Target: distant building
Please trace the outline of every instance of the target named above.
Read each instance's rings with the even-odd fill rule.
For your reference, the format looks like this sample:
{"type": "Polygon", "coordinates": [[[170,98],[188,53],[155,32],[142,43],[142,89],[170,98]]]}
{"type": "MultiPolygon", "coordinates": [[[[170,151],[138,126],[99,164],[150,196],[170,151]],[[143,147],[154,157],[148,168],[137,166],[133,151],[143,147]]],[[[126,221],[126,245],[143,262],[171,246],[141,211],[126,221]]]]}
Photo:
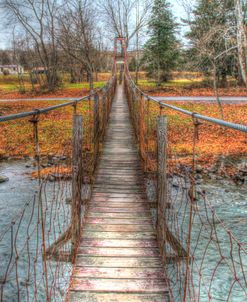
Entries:
{"type": "Polygon", "coordinates": [[[20,65],[0,65],[0,74],[5,74],[3,73],[10,74],[20,74],[24,73],[24,68],[20,65]]]}
{"type": "Polygon", "coordinates": [[[47,68],[43,67],[35,67],[32,71],[33,74],[47,74],[48,72],[47,68]]]}

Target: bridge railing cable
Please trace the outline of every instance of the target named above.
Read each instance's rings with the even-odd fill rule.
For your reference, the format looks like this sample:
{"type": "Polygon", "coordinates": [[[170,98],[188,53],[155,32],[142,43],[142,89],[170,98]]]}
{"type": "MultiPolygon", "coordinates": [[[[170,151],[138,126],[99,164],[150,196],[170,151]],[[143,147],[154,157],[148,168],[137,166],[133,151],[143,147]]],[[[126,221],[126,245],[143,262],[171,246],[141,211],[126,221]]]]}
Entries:
{"type": "MultiPolygon", "coordinates": [[[[14,113],[10,115],[0,117],[1,137],[1,153],[3,157],[22,158],[16,161],[8,161],[7,170],[13,169],[9,182],[4,183],[1,191],[0,268],[0,301],[64,301],[69,286],[70,278],[79,242],[79,235],[83,225],[83,219],[91,192],[97,160],[104,137],[105,129],[107,125],[112,101],[115,93],[117,77],[113,76],[104,88],[96,91],[88,96],[69,102],[28,111],[24,113],[14,113]]],[[[37,101],[36,107],[42,105],[37,101]]]]}
{"type": "MultiPolygon", "coordinates": [[[[172,301],[245,301],[247,297],[247,260],[246,239],[244,234],[246,230],[242,222],[247,219],[244,211],[247,169],[246,162],[247,145],[246,141],[247,125],[237,123],[233,118],[232,110],[228,117],[234,121],[228,122],[217,118],[217,106],[208,104],[204,111],[212,113],[212,117],[206,114],[195,112],[186,108],[202,108],[193,104],[173,105],[161,102],[143,92],[133,81],[126,67],[125,74],[125,88],[132,120],[147,181],[147,192],[150,199],[155,202],[150,204],[155,214],[155,223],[160,249],[164,262],[164,266],[171,293],[172,301]]],[[[242,112],[242,107],[234,106],[235,110],[242,112]]],[[[226,105],[223,109],[227,110],[231,105],[226,105]]],[[[247,123],[246,117],[242,116],[243,121],[247,123]]]]}

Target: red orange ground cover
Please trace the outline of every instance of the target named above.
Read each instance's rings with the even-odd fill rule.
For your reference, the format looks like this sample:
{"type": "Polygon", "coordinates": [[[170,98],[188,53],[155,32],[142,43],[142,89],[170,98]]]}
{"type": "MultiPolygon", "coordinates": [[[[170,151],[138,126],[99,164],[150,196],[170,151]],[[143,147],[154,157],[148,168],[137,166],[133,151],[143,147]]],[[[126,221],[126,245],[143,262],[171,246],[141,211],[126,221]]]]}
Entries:
{"type": "Polygon", "coordinates": [[[81,97],[86,95],[90,92],[89,91],[88,89],[74,88],[73,89],[69,88],[63,88],[65,89],[60,89],[54,92],[34,92],[30,91],[23,94],[17,91],[11,92],[6,92],[0,91],[0,99],[17,99],[36,98],[57,98],[55,97],[61,98],[66,97],[64,98],[75,97],[81,97]]]}
{"type": "MultiPolygon", "coordinates": [[[[212,88],[205,88],[183,87],[164,87],[161,89],[154,88],[154,89],[150,88],[143,86],[145,87],[141,87],[149,94],[155,96],[214,96],[214,92],[213,92],[212,88]]],[[[234,97],[241,96],[246,97],[247,95],[247,89],[243,87],[231,87],[227,88],[220,88],[219,91],[219,95],[222,96],[236,96],[234,97]]]]}
{"type": "MultiPolygon", "coordinates": [[[[196,146],[198,161],[206,165],[209,165],[216,161],[220,156],[233,157],[246,157],[247,153],[247,135],[233,130],[226,129],[210,123],[204,122],[199,127],[199,139],[196,146]]],[[[41,117],[39,125],[39,133],[41,152],[42,155],[53,154],[69,154],[71,145],[71,138],[72,118],[73,108],[61,108],[41,117]]],[[[24,119],[0,124],[0,157],[25,156],[31,156],[34,154],[33,133],[33,127],[28,118],[24,119]]],[[[168,109],[164,109],[162,113],[168,115],[169,133],[169,146],[172,154],[184,158],[184,161],[188,160],[191,161],[191,156],[193,149],[193,138],[194,128],[192,118],[168,109]]],[[[25,111],[29,111],[35,108],[39,108],[54,105],[53,101],[44,101],[40,102],[5,102],[0,104],[0,111],[1,115],[5,115],[25,111]]],[[[247,105],[236,104],[230,105],[224,104],[223,109],[226,120],[247,125],[247,105]]],[[[219,111],[217,105],[204,103],[179,103],[172,104],[191,111],[218,118],[220,117],[219,111]]],[[[151,134],[150,141],[155,140],[156,131],[156,118],[160,110],[156,104],[151,104],[149,115],[151,123],[151,134]]],[[[85,123],[89,123],[89,121],[92,117],[89,113],[90,108],[88,103],[84,103],[79,107],[79,111],[83,114],[85,123]]],[[[90,133],[85,133],[86,138],[90,133]]]]}
{"type": "MultiPolygon", "coordinates": [[[[233,130],[221,127],[217,125],[206,122],[203,122],[198,128],[198,138],[196,141],[196,151],[197,161],[205,166],[210,166],[219,160],[222,156],[226,158],[231,158],[231,160],[242,158],[247,158],[247,134],[233,130]]],[[[168,116],[168,134],[169,150],[172,156],[182,158],[184,163],[187,161],[191,163],[191,161],[193,150],[193,140],[195,132],[195,129],[192,118],[181,113],[179,113],[170,109],[163,109],[162,113],[168,116]]],[[[237,105],[223,105],[224,116],[225,120],[235,123],[247,125],[247,104],[243,105],[239,104],[237,105]]],[[[199,103],[174,103],[172,104],[190,111],[217,118],[221,118],[217,104],[199,103]]],[[[155,117],[159,115],[160,109],[156,104],[152,104],[150,112],[153,128],[153,139],[155,139],[155,117]]]]}
{"type": "MultiPolygon", "coordinates": [[[[71,148],[72,124],[73,108],[70,106],[55,110],[40,116],[38,125],[39,131],[39,139],[41,155],[46,155],[50,153],[62,155],[65,154],[70,154],[71,148]]],[[[2,123],[0,123],[0,157],[15,157],[34,156],[33,124],[30,121],[30,117],[2,123]]],[[[5,102],[0,104],[0,109],[1,115],[5,115],[22,112],[54,105],[54,101],[43,101],[41,102],[5,102]]],[[[89,118],[92,117],[88,114],[90,105],[87,101],[78,106],[78,113],[81,113],[84,117],[84,121],[85,125],[89,123],[89,118]]],[[[85,130],[85,138],[88,135],[85,130]]],[[[85,126],[85,129],[89,128],[85,126]]]]}

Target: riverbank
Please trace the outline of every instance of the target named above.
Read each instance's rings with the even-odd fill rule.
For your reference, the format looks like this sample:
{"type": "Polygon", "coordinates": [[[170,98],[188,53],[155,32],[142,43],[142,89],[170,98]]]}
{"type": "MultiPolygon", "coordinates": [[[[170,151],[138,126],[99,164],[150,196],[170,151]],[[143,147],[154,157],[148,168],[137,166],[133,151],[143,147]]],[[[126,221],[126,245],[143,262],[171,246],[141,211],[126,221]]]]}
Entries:
{"type": "MultiPolygon", "coordinates": [[[[246,167],[241,165],[241,161],[246,159],[247,149],[247,145],[246,134],[227,129],[206,122],[198,126],[198,135],[195,148],[196,162],[201,171],[197,177],[200,182],[201,176],[213,179],[230,178],[238,185],[246,182],[246,167]]],[[[70,159],[71,154],[72,124],[73,108],[66,107],[40,116],[38,125],[40,154],[42,161],[42,169],[47,169],[44,173],[49,174],[52,160],[49,159],[54,158],[54,162],[60,158],[70,159]]],[[[194,135],[195,130],[191,117],[186,116],[169,109],[163,109],[162,113],[168,117],[168,138],[169,164],[178,166],[177,170],[192,166],[193,145],[194,135]]],[[[14,121],[1,123],[0,142],[0,160],[31,158],[35,156],[35,149],[33,137],[33,124],[29,122],[29,119],[21,119],[14,121]]],[[[93,124],[93,111],[90,102],[83,102],[77,107],[77,112],[83,115],[84,119],[84,140],[83,144],[85,153],[90,154],[92,147],[92,138],[91,136],[93,124]]],[[[160,107],[151,101],[149,108],[146,106],[146,130],[148,134],[146,143],[149,147],[149,152],[156,152],[155,148],[156,136],[156,118],[160,113],[160,107]]],[[[5,115],[22,112],[54,105],[54,101],[27,102],[5,102],[1,103],[1,115],[5,115]]],[[[235,123],[243,124],[247,125],[247,104],[224,104],[222,105],[225,120],[235,123]]],[[[215,104],[198,103],[186,102],[172,102],[172,104],[179,107],[193,112],[197,112],[211,117],[220,118],[219,107],[215,104]]]]}

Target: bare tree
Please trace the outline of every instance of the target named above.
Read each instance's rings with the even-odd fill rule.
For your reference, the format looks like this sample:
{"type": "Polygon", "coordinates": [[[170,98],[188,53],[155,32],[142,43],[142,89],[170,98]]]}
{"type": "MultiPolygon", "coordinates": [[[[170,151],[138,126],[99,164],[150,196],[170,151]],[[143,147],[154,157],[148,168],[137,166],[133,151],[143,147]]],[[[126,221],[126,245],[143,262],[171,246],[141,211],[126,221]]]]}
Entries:
{"type": "Polygon", "coordinates": [[[240,68],[243,81],[247,88],[247,27],[245,23],[244,25],[244,18],[245,18],[247,14],[246,12],[244,13],[243,5],[242,0],[234,0],[236,16],[237,24],[237,39],[238,55],[240,68]]]}
{"type": "Polygon", "coordinates": [[[140,65],[139,48],[140,48],[139,45],[140,31],[138,27],[140,16],[140,0],[137,0],[136,3],[136,25],[137,29],[136,34],[136,59],[135,57],[136,63],[135,78],[136,84],[138,84],[139,76],[139,63],[140,65]]]}
{"type": "Polygon", "coordinates": [[[96,17],[94,8],[91,3],[87,0],[69,0],[64,8],[64,12],[60,14],[59,28],[59,32],[58,41],[60,46],[69,58],[73,60],[75,64],[79,64],[82,68],[86,70],[90,84],[90,90],[93,90],[94,74],[98,60],[99,54],[100,52],[98,40],[99,40],[99,33],[97,27],[95,23],[96,17]]]}
{"type": "Polygon", "coordinates": [[[223,25],[214,23],[214,25],[206,30],[201,32],[197,39],[195,40],[193,45],[196,52],[196,57],[197,55],[196,61],[202,63],[200,64],[205,64],[207,61],[207,69],[211,70],[213,78],[213,86],[215,95],[219,108],[222,120],[224,117],[223,108],[219,96],[218,88],[219,86],[219,70],[223,68],[225,64],[225,60],[230,53],[235,50],[236,52],[236,46],[229,45],[226,43],[223,44],[224,40],[221,39],[227,34],[228,28],[223,25]]]}
{"type": "Polygon", "coordinates": [[[58,9],[57,2],[56,0],[42,0],[38,1],[28,0],[1,0],[1,7],[6,14],[9,24],[16,24],[22,32],[29,36],[38,55],[41,65],[45,68],[46,72],[47,87],[51,90],[55,88],[58,85],[57,68],[58,63],[56,37],[55,33],[56,31],[56,17],[58,9]]]}
{"type": "Polygon", "coordinates": [[[152,0],[144,0],[140,1],[132,0],[104,0],[99,2],[100,11],[103,17],[103,21],[106,25],[110,32],[111,36],[125,37],[128,45],[131,40],[135,37],[137,33],[147,25],[148,19],[149,14],[151,9],[152,0]],[[136,10],[139,10],[137,15],[136,10]]]}

